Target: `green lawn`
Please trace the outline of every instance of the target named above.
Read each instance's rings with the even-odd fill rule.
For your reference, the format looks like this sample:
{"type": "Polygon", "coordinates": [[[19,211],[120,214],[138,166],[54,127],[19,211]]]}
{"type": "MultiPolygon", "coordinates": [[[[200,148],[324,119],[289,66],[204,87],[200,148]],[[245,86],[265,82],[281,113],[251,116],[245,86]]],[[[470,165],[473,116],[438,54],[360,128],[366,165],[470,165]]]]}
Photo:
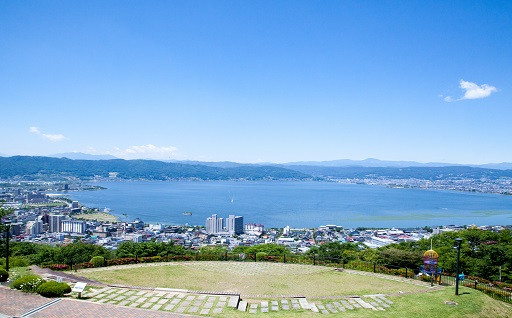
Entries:
{"type": "Polygon", "coordinates": [[[118,217],[108,213],[102,212],[98,212],[96,213],[83,213],[74,215],[73,217],[77,219],[90,220],[94,220],[104,222],[116,222],[118,221],[118,217]]]}
{"type": "Polygon", "coordinates": [[[184,262],[180,263],[166,263],[160,266],[125,266],[95,269],[87,269],[80,272],[85,277],[103,282],[136,286],[174,288],[198,291],[227,292],[235,292],[247,295],[302,295],[309,297],[374,294],[381,293],[387,294],[401,291],[406,292],[425,290],[426,287],[385,279],[358,275],[342,272],[338,272],[329,267],[306,265],[267,263],[215,262],[184,262]]]}
{"type": "MultiPolygon", "coordinates": [[[[502,302],[495,300],[480,292],[469,288],[462,287],[460,290],[463,294],[459,296],[454,296],[454,287],[448,287],[440,290],[423,293],[387,297],[395,303],[384,311],[361,310],[362,309],[335,314],[329,314],[328,317],[369,318],[386,318],[388,317],[407,318],[507,318],[512,317],[512,306],[502,302]],[[444,301],[451,301],[456,302],[459,304],[455,306],[446,305],[444,301]]],[[[308,311],[284,311],[254,314],[244,313],[229,308],[220,315],[211,315],[218,318],[225,317],[229,318],[234,317],[286,317],[319,317],[319,314],[308,311]]]]}

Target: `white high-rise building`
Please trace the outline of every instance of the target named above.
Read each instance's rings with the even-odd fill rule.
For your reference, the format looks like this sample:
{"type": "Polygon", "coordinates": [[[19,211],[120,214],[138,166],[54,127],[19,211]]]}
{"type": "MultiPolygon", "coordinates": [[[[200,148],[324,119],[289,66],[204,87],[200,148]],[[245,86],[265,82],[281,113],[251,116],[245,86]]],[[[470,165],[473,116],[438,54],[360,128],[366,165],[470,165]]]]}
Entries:
{"type": "Polygon", "coordinates": [[[231,234],[242,234],[244,231],[243,221],[243,217],[241,216],[229,215],[229,216],[226,220],[226,230],[231,234]]]}
{"type": "Polygon", "coordinates": [[[75,233],[79,233],[81,234],[85,233],[86,229],[86,224],[84,221],[70,220],[65,220],[61,222],[61,232],[75,233]]]}
{"type": "Polygon", "coordinates": [[[213,216],[207,218],[206,221],[206,232],[210,234],[215,234],[221,232],[223,232],[224,228],[224,219],[222,218],[218,218],[216,214],[211,215],[213,216]]]}
{"type": "Polygon", "coordinates": [[[37,235],[42,233],[43,223],[41,220],[37,220],[35,221],[28,221],[26,225],[26,234],[31,235],[37,235]]]}
{"type": "Polygon", "coordinates": [[[63,219],[64,221],[64,215],[49,215],[49,232],[61,232],[61,223],[63,219]]]}

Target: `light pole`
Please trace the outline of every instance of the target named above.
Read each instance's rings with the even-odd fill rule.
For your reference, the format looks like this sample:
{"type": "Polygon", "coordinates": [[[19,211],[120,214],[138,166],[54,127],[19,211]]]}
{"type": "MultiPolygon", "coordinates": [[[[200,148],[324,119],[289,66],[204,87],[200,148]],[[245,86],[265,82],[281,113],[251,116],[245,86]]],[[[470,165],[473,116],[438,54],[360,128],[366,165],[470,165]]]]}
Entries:
{"type": "Polygon", "coordinates": [[[9,248],[10,232],[11,222],[9,221],[5,221],[4,224],[5,224],[7,229],[6,236],[6,258],[5,269],[8,273],[9,271],[9,255],[10,253],[9,248]]]}
{"type": "Polygon", "coordinates": [[[459,295],[458,291],[459,285],[459,268],[460,256],[460,252],[462,240],[461,238],[456,238],[455,241],[456,246],[455,246],[457,249],[457,254],[456,273],[456,280],[455,295],[459,295]]]}

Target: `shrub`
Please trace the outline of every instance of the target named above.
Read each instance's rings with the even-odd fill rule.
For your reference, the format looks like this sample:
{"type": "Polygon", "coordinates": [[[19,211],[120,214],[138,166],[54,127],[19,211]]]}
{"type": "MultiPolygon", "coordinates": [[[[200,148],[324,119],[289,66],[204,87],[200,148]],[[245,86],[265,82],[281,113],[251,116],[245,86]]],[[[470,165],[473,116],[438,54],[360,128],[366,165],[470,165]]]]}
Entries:
{"type": "Polygon", "coordinates": [[[4,282],[8,280],[9,274],[5,269],[1,268],[0,269],[0,282],[4,282]]]}
{"type": "Polygon", "coordinates": [[[104,266],[105,262],[105,258],[102,256],[94,256],[90,261],[93,265],[95,267],[100,267],[104,266]]]}
{"type": "Polygon", "coordinates": [[[68,270],[70,268],[69,265],[65,264],[52,264],[48,266],[51,270],[58,270],[56,271],[63,270],[68,270]]]}
{"type": "Polygon", "coordinates": [[[37,293],[45,297],[62,297],[64,294],[72,292],[70,287],[67,283],[61,282],[61,283],[54,281],[49,281],[41,284],[37,289],[37,293]]]}
{"type": "Polygon", "coordinates": [[[264,261],[267,255],[267,253],[263,252],[259,252],[257,253],[256,254],[256,261],[264,261]]]}
{"type": "Polygon", "coordinates": [[[43,283],[44,283],[44,280],[40,277],[36,275],[27,275],[16,279],[12,284],[11,286],[12,288],[20,290],[24,292],[36,292],[38,287],[43,283]]]}
{"type": "Polygon", "coordinates": [[[88,262],[84,262],[86,263],[80,263],[75,265],[75,269],[91,268],[96,267],[92,264],[94,263],[88,262]]]}
{"type": "MultiPolygon", "coordinates": [[[[9,263],[10,267],[26,267],[30,265],[30,262],[28,258],[27,257],[19,256],[10,256],[9,259],[9,263]]],[[[0,265],[4,266],[5,268],[5,260],[3,259],[0,260],[0,265]]]]}
{"type": "Polygon", "coordinates": [[[139,262],[136,258],[118,258],[120,259],[115,259],[107,260],[107,266],[122,265],[131,264],[135,264],[139,262]]]}

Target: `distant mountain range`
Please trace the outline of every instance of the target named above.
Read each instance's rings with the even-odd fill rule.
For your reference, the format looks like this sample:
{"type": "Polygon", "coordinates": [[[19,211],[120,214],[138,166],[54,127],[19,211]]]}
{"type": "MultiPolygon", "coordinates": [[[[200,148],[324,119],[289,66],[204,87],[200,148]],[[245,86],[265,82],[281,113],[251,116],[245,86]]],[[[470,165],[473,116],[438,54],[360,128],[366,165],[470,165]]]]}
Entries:
{"type": "Polygon", "coordinates": [[[403,167],[436,167],[459,166],[477,167],[481,168],[506,170],[507,169],[512,169],[512,163],[493,163],[477,165],[471,164],[459,164],[435,162],[422,163],[413,161],[387,161],[371,158],[361,160],[352,160],[346,159],[327,161],[305,161],[293,162],[282,164],[282,166],[308,166],[331,167],[403,167]]]}
{"type": "MultiPolygon", "coordinates": [[[[482,164],[478,165],[474,164],[460,164],[437,162],[430,162],[424,163],[413,161],[389,161],[370,158],[362,160],[356,160],[344,159],[325,161],[303,161],[291,162],[279,164],[270,162],[258,163],[240,163],[228,161],[211,162],[207,161],[185,160],[162,160],[163,162],[172,163],[177,163],[191,165],[201,165],[220,168],[234,168],[244,166],[276,166],[280,167],[299,166],[334,167],[397,167],[401,168],[408,167],[441,167],[462,166],[492,169],[505,170],[512,169],[512,162],[494,163],[482,164]]],[[[50,155],[46,157],[61,158],[66,158],[74,160],[108,160],[121,159],[111,155],[96,155],[79,152],[69,152],[50,155]]],[[[0,153],[0,157],[7,157],[9,156],[0,153]]]]}
{"type": "Polygon", "coordinates": [[[88,154],[80,152],[68,152],[66,153],[62,153],[50,155],[47,157],[60,158],[66,158],[76,160],[105,160],[120,159],[116,157],[111,155],[98,155],[88,154]]]}
{"type": "Polygon", "coordinates": [[[0,178],[8,178],[19,176],[35,177],[40,176],[72,176],[80,178],[91,178],[95,176],[108,177],[110,172],[117,172],[118,178],[133,179],[149,179],[156,180],[179,179],[220,180],[236,180],[240,179],[251,180],[265,180],[292,179],[297,180],[312,179],[311,175],[281,167],[271,166],[244,166],[229,168],[222,168],[203,165],[194,165],[178,163],[170,163],[152,160],[125,160],[121,159],[105,160],[73,160],[66,158],[60,158],[29,156],[14,156],[12,157],[0,157],[0,178]]]}
{"type": "Polygon", "coordinates": [[[177,161],[166,161],[187,164],[197,164],[225,168],[229,167],[252,166],[278,166],[282,167],[305,166],[328,167],[374,167],[389,168],[393,167],[397,168],[416,167],[444,167],[463,166],[479,168],[505,170],[512,169],[512,163],[492,163],[479,165],[469,164],[459,164],[436,162],[423,163],[412,161],[387,161],[371,158],[361,160],[356,160],[344,159],[328,161],[301,161],[284,163],[280,164],[268,162],[262,163],[240,163],[227,161],[217,162],[187,161],[189,160],[177,161]]]}
{"type": "Polygon", "coordinates": [[[512,164],[508,163],[483,165],[477,166],[451,165],[440,163],[429,163],[425,164],[406,161],[383,161],[375,159],[369,159],[360,161],[346,160],[340,160],[320,162],[300,162],[281,164],[243,164],[232,162],[175,161],[169,162],[150,160],[131,160],[115,159],[111,156],[107,156],[106,160],[98,156],[75,153],[70,153],[78,157],[95,158],[85,160],[68,158],[69,154],[62,154],[54,155],[61,158],[48,157],[26,156],[0,157],[0,178],[8,178],[16,176],[23,176],[27,177],[56,175],[73,176],[87,179],[95,176],[108,177],[110,172],[117,172],[119,178],[132,179],[152,179],[156,180],[177,179],[222,180],[280,180],[285,179],[304,180],[338,178],[352,178],[356,179],[375,178],[405,179],[412,178],[431,180],[439,180],[448,178],[495,179],[502,177],[512,177],[512,164]]]}

